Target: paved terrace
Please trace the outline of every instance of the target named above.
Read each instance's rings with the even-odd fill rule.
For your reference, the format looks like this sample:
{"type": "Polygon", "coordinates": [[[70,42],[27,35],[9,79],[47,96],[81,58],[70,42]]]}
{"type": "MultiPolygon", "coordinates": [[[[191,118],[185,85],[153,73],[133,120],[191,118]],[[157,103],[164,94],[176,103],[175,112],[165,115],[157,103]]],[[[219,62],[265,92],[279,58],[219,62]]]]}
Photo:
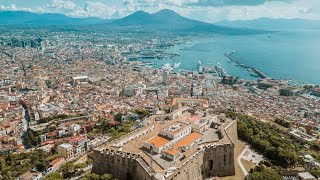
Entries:
{"type": "Polygon", "coordinates": [[[162,121],[158,121],[154,122],[154,129],[150,132],[142,136],[141,136],[133,141],[130,142],[122,147],[122,150],[128,152],[139,153],[143,150],[142,147],[144,146],[144,142],[156,135],[158,135],[161,130],[171,124],[178,121],[185,121],[189,116],[190,118],[190,113],[184,113],[183,115],[173,120],[162,121]]]}

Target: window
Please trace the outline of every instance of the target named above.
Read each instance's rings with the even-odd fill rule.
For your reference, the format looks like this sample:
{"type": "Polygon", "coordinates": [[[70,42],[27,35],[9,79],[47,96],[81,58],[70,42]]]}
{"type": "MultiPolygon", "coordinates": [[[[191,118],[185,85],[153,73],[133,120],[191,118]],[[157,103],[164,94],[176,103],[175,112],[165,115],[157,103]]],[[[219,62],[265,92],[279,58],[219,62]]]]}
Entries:
{"type": "MultiPolygon", "coordinates": [[[[209,168],[209,170],[213,170],[213,160],[209,160],[208,162],[209,168]]],[[[210,174],[210,176],[211,176],[211,175],[210,174]]]]}

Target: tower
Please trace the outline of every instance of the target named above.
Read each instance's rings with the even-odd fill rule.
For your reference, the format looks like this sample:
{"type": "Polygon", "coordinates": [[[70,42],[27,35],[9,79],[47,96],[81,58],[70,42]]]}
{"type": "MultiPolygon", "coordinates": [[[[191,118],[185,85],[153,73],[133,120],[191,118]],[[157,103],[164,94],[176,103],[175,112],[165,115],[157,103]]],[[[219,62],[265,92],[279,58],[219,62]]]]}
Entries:
{"type": "Polygon", "coordinates": [[[163,80],[162,83],[166,85],[167,83],[168,76],[167,78],[168,75],[168,72],[165,70],[163,70],[162,79],[163,80]]]}

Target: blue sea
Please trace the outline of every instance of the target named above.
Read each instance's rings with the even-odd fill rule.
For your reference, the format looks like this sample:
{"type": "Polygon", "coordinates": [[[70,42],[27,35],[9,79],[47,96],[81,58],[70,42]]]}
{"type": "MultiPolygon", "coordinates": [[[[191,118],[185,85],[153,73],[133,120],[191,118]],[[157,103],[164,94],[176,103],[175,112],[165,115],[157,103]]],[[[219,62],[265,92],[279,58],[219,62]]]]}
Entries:
{"type": "Polygon", "coordinates": [[[236,65],[235,63],[230,61],[224,54],[234,51],[233,57],[237,58],[241,63],[255,68],[261,71],[268,76],[275,79],[292,80],[292,82],[303,83],[320,84],[320,30],[301,30],[297,31],[289,30],[282,31],[266,34],[243,36],[215,36],[211,38],[197,40],[193,42],[177,45],[167,50],[180,54],[175,59],[155,60],[155,67],[160,67],[167,62],[172,65],[176,63],[181,63],[180,69],[191,70],[196,70],[199,59],[204,66],[213,66],[219,63],[224,67],[229,75],[237,76],[243,79],[252,80],[256,79],[245,69],[236,65]]]}

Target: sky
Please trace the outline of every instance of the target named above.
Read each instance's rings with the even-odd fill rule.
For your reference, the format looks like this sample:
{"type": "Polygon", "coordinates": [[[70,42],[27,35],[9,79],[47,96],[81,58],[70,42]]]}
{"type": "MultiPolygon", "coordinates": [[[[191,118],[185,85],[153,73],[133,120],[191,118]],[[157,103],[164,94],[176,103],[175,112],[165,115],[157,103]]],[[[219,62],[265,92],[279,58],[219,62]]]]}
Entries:
{"type": "Polygon", "coordinates": [[[162,9],[171,9],[186,17],[207,22],[215,22],[225,20],[246,20],[255,19],[263,17],[272,18],[279,18],[290,19],[295,18],[320,20],[320,0],[0,0],[0,10],[19,11],[28,11],[38,13],[58,13],[73,17],[98,17],[106,19],[115,19],[124,17],[136,11],[141,10],[151,13],[157,12],[162,9]]]}

